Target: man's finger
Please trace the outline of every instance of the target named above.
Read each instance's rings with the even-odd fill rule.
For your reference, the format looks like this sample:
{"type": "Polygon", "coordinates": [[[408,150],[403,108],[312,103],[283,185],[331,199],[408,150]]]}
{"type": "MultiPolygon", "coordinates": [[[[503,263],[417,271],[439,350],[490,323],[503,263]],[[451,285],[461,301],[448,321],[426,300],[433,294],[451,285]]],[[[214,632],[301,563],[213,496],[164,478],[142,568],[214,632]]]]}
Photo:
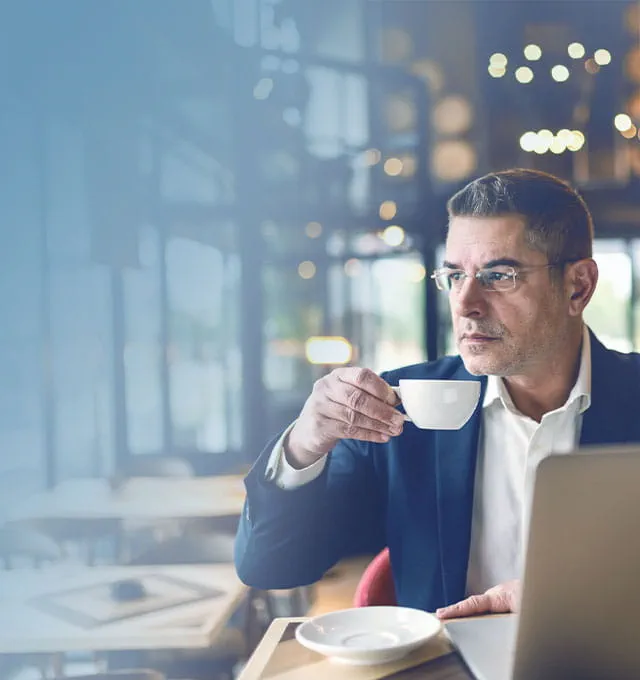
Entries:
{"type": "MultiPolygon", "coordinates": [[[[361,413],[355,412],[342,404],[332,401],[329,396],[329,401],[318,408],[319,412],[326,417],[340,422],[344,427],[351,428],[363,428],[390,435],[391,436],[397,436],[402,430],[403,422],[399,417],[394,417],[386,422],[373,418],[361,413]]],[[[350,434],[347,438],[353,438],[350,434]]],[[[341,437],[346,435],[342,432],[341,437]]]]}
{"type": "MultiPolygon", "coordinates": [[[[327,396],[330,401],[345,407],[347,411],[351,411],[391,425],[404,425],[404,417],[399,411],[370,393],[341,381],[327,388],[327,396]]],[[[352,417],[347,413],[345,417],[347,422],[351,422],[352,417]]]]}
{"type": "Polygon", "coordinates": [[[471,616],[489,612],[491,611],[492,599],[490,595],[485,594],[481,595],[474,595],[455,604],[442,608],[436,610],[436,615],[441,619],[471,616]]]}
{"type": "Polygon", "coordinates": [[[365,391],[384,402],[394,407],[398,402],[396,394],[386,382],[381,377],[371,370],[366,368],[347,367],[345,368],[335,369],[333,373],[337,376],[340,381],[351,385],[365,391]]]}
{"type": "Polygon", "coordinates": [[[499,613],[514,612],[518,610],[519,589],[516,582],[509,582],[509,583],[494,587],[485,592],[490,596],[492,601],[492,612],[499,613]]]}

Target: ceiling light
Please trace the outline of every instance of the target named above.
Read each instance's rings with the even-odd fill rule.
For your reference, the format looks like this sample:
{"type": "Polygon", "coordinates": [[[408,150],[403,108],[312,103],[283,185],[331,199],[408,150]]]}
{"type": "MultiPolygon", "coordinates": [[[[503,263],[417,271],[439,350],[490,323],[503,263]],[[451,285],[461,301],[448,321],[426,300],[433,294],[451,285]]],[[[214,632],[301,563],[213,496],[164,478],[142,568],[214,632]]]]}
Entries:
{"type": "Polygon", "coordinates": [[[353,348],[350,342],[346,338],[339,336],[314,336],[307,339],[305,346],[305,355],[308,362],[315,365],[343,365],[349,363],[353,356],[353,348]]]}
{"type": "Polygon", "coordinates": [[[581,43],[577,42],[572,42],[568,47],[568,53],[571,58],[576,59],[580,59],[584,56],[586,52],[584,47],[581,43]]]}
{"type": "Polygon", "coordinates": [[[508,61],[507,56],[502,53],[495,53],[490,56],[489,62],[492,66],[506,68],[508,61]]]}
{"type": "Polygon", "coordinates": [[[528,44],[524,49],[524,54],[525,58],[531,61],[536,61],[540,59],[542,55],[542,50],[538,45],[534,44],[528,44]]]}
{"type": "Polygon", "coordinates": [[[321,235],[322,231],[322,225],[316,221],[312,221],[307,224],[305,228],[306,235],[310,238],[313,239],[317,238],[321,235]]]}
{"type": "Polygon", "coordinates": [[[555,136],[548,149],[555,154],[560,154],[564,152],[567,148],[566,141],[558,136],[555,136]]]}
{"type": "Polygon", "coordinates": [[[515,76],[517,80],[521,83],[525,84],[529,83],[533,80],[534,76],[533,71],[528,67],[524,66],[518,68],[515,72],[515,76]]]}
{"type": "Polygon", "coordinates": [[[488,71],[491,76],[495,78],[499,78],[503,77],[506,73],[506,68],[502,66],[497,66],[490,64],[488,68],[488,71]]]}
{"type": "Polygon", "coordinates": [[[452,95],[441,98],[435,106],[433,112],[433,123],[436,130],[439,134],[448,135],[458,135],[464,133],[470,128],[473,118],[473,113],[471,105],[467,99],[459,95],[452,95]]]}
{"type": "Polygon", "coordinates": [[[405,232],[403,228],[397,225],[392,225],[384,229],[381,236],[382,240],[389,246],[394,247],[400,246],[404,242],[405,238],[405,232]]]}
{"type": "Polygon", "coordinates": [[[371,149],[367,149],[364,154],[364,161],[366,166],[371,166],[375,165],[380,162],[381,158],[381,152],[377,149],[373,148],[371,149]]]}
{"type": "Polygon", "coordinates": [[[397,95],[393,95],[387,100],[385,108],[386,117],[389,128],[394,131],[399,132],[411,131],[416,128],[417,112],[414,103],[409,99],[397,95]]]}
{"type": "Polygon", "coordinates": [[[607,65],[611,63],[612,57],[609,51],[605,49],[597,49],[594,54],[594,59],[597,64],[601,66],[607,65]]]}
{"type": "Polygon", "coordinates": [[[362,263],[359,259],[355,258],[351,258],[345,262],[344,267],[345,274],[350,277],[354,277],[358,276],[361,272],[363,267],[362,263]]]}
{"type": "Polygon", "coordinates": [[[379,209],[379,214],[381,219],[386,220],[390,220],[394,218],[397,212],[397,206],[395,202],[391,200],[387,200],[382,202],[379,209]]]}
{"type": "Polygon", "coordinates": [[[623,132],[631,128],[633,124],[631,118],[626,113],[622,113],[615,116],[614,121],[615,126],[618,131],[623,132]]]}
{"type": "Polygon", "coordinates": [[[570,77],[570,73],[567,67],[563,65],[554,65],[551,70],[551,75],[553,79],[557,82],[564,82],[570,77]]]}
{"type": "Polygon", "coordinates": [[[476,150],[469,142],[459,139],[454,140],[447,140],[437,143],[433,149],[432,160],[433,173],[442,181],[459,181],[469,176],[476,169],[478,160],[476,150]]]}
{"type": "Polygon", "coordinates": [[[403,167],[402,161],[398,158],[390,158],[385,161],[384,166],[384,170],[387,175],[392,176],[397,176],[401,174],[403,167]]]}
{"type": "Polygon", "coordinates": [[[581,149],[585,142],[585,136],[580,130],[574,130],[570,132],[571,138],[567,140],[566,145],[568,150],[575,152],[581,149]]]}
{"type": "Polygon", "coordinates": [[[534,131],[529,131],[520,136],[520,146],[524,151],[528,152],[532,152],[535,150],[537,141],[537,135],[534,131]]]}
{"type": "Polygon", "coordinates": [[[315,264],[311,261],[304,261],[299,264],[298,269],[298,273],[301,278],[306,279],[310,279],[314,277],[316,273],[316,268],[315,264]]]}

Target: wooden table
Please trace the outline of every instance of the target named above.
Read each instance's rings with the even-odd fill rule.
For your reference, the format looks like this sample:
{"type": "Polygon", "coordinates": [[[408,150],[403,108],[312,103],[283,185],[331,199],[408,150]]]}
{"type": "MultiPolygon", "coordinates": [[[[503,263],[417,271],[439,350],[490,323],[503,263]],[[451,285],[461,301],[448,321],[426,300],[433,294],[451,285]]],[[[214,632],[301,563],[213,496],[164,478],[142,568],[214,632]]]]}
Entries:
{"type": "Polygon", "coordinates": [[[373,666],[356,666],[336,663],[300,645],[295,639],[295,628],[307,618],[282,618],[274,620],[237,680],[327,680],[379,680],[383,679],[404,680],[470,680],[472,677],[452,648],[446,637],[442,634],[405,658],[388,664],[373,666]]]}
{"type": "Polygon", "coordinates": [[[243,477],[239,475],[184,478],[131,478],[126,480],[115,490],[111,488],[108,480],[103,478],[72,479],[62,483],[51,490],[29,498],[12,511],[10,519],[28,520],[51,519],[71,520],[75,519],[116,520],[141,520],[186,519],[220,517],[241,514],[245,496],[243,477]]]}
{"type": "Polygon", "coordinates": [[[51,567],[47,569],[0,572],[0,653],[39,653],[50,654],[74,651],[108,651],[162,649],[196,649],[210,647],[248,589],[239,580],[232,564],[211,565],[83,567],[51,567]],[[115,603],[110,596],[110,584],[127,579],[136,579],[144,585],[148,597],[128,603],[115,603]]]}

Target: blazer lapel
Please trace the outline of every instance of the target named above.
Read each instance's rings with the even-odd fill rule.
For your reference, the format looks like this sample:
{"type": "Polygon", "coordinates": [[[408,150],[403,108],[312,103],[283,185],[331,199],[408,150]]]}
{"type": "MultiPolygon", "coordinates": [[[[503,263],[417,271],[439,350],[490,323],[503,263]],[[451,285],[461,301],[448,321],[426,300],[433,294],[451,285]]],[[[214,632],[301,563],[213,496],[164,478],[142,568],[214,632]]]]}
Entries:
{"type": "Polygon", "coordinates": [[[465,592],[466,576],[469,554],[476,462],[482,416],[482,407],[487,382],[486,377],[471,376],[463,366],[451,378],[461,380],[476,380],[481,382],[481,394],[475,410],[469,421],[459,430],[437,431],[434,438],[436,455],[437,501],[438,523],[443,589],[446,603],[450,603],[463,599],[465,592]]]}

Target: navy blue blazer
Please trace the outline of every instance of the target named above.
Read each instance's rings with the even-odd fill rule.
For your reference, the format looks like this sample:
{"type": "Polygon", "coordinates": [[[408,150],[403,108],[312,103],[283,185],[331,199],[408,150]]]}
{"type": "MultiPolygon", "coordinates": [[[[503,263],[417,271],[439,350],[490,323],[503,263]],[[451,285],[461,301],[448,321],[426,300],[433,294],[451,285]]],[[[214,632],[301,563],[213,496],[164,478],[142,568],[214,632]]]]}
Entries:
{"type": "MultiPolygon", "coordinates": [[[[245,479],[247,499],[236,539],[235,562],[239,577],[247,584],[263,589],[296,587],[316,581],[339,560],[353,554],[372,554],[389,545],[398,604],[431,611],[464,598],[471,530],[475,467],[486,378],[469,375],[459,356],[393,370],[381,375],[389,384],[396,385],[401,378],[480,380],[482,395],[471,419],[460,430],[448,431],[421,430],[407,423],[402,434],[383,445],[343,439],[332,451],[321,477],[295,490],[283,490],[265,479],[265,468],[275,440],[269,443],[245,479]]],[[[592,383],[591,407],[583,414],[580,446],[640,441],[640,354],[622,354],[607,349],[591,333],[592,383]]]]}

